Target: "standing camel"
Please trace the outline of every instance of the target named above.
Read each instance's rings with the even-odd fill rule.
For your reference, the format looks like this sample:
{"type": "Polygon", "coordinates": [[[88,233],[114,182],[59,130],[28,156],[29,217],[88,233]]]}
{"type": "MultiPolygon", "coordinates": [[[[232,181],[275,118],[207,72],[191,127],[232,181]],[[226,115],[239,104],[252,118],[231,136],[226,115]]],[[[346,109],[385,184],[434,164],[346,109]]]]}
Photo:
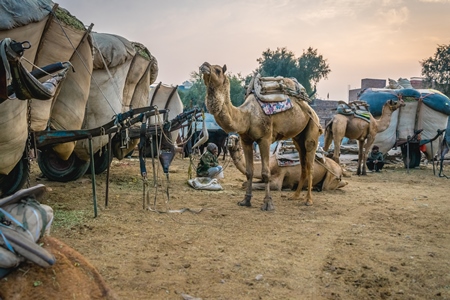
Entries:
{"type": "Polygon", "coordinates": [[[382,114],[380,118],[376,120],[370,113],[370,122],[354,116],[355,115],[348,115],[338,114],[334,115],[332,120],[326,125],[325,134],[324,150],[328,151],[332,141],[334,142],[334,150],[333,159],[339,164],[340,148],[341,142],[344,137],[357,140],[359,148],[358,155],[358,160],[357,175],[367,175],[366,170],[366,161],[368,153],[371,149],[376,134],[385,130],[389,127],[391,120],[392,113],[400,107],[405,105],[404,101],[400,99],[397,101],[390,100],[385,103],[382,109],[382,114]]]}
{"type": "MultiPolygon", "coordinates": [[[[293,98],[293,108],[273,115],[265,115],[253,92],[249,94],[242,105],[238,107],[233,106],[230,99],[230,83],[228,78],[225,74],[226,70],[226,64],[222,67],[205,62],[200,68],[206,88],[206,106],[208,110],[214,117],[219,126],[227,132],[235,132],[240,135],[246,163],[246,170],[247,186],[245,198],[237,205],[251,207],[253,170],[253,143],[256,142],[259,146],[262,164],[262,180],[265,184],[265,198],[261,209],[268,211],[274,210],[273,203],[270,192],[270,173],[269,166],[270,144],[277,140],[292,138],[299,153],[302,170],[297,188],[292,197],[294,199],[298,199],[306,179],[308,188],[305,205],[312,205],[312,193],[313,167],[318,140],[323,131],[320,125],[318,116],[304,100],[293,98]]],[[[284,79],[291,89],[295,89],[295,83],[289,79],[284,79]]]]}

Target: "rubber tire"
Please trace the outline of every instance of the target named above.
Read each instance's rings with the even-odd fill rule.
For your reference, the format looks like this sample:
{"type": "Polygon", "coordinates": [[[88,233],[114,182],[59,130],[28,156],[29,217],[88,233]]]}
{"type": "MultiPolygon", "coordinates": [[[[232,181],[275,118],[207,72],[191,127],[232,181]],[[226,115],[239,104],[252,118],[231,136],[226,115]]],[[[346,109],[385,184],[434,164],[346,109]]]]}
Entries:
{"type": "Polygon", "coordinates": [[[90,161],[84,161],[78,158],[74,152],[72,153],[67,161],[63,160],[50,148],[39,151],[38,160],[37,160],[41,171],[48,180],[52,181],[63,182],[67,182],[79,179],[81,177],[85,174],[90,165],[90,161]]]}
{"type": "Polygon", "coordinates": [[[18,162],[11,172],[7,175],[0,175],[0,183],[1,197],[7,196],[13,194],[22,188],[25,184],[28,178],[29,165],[25,156],[23,156],[18,162]]]}
{"type": "MultiPolygon", "coordinates": [[[[421,158],[421,154],[419,148],[412,144],[410,144],[409,155],[410,158],[409,163],[409,168],[414,168],[419,166],[420,164],[421,158]]],[[[401,148],[402,152],[402,156],[405,168],[408,168],[407,159],[407,151],[406,144],[404,147],[403,144],[401,148]]]]}
{"type": "MultiPolygon", "coordinates": [[[[102,173],[107,170],[108,166],[112,163],[113,155],[110,155],[109,162],[108,164],[108,145],[104,145],[101,150],[96,152],[94,155],[94,160],[95,174],[97,175],[102,173]]],[[[86,172],[86,174],[91,174],[91,168],[89,167],[86,172]]]]}

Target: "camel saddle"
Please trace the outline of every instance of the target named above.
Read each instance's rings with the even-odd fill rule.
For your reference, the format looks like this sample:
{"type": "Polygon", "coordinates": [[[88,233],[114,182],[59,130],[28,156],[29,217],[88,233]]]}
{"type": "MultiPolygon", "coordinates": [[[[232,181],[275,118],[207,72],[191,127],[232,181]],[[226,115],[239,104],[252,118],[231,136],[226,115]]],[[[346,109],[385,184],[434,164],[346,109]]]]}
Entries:
{"type": "Polygon", "coordinates": [[[364,101],[355,101],[348,103],[347,103],[343,101],[338,101],[338,105],[336,109],[338,114],[341,114],[349,116],[349,115],[353,115],[358,118],[362,119],[370,123],[370,118],[369,105],[364,101]]]}
{"type": "Polygon", "coordinates": [[[247,97],[250,93],[254,93],[257,98],[262,102],[281,102],[285,101],[290,97],[294,97],[304,101],[311,102],[306,92],[306,89],[294,78],[290,78],[288,79],[280,76],[276,77],[263,77],[258,73],[254,75],[247,88],[247,97]]]}

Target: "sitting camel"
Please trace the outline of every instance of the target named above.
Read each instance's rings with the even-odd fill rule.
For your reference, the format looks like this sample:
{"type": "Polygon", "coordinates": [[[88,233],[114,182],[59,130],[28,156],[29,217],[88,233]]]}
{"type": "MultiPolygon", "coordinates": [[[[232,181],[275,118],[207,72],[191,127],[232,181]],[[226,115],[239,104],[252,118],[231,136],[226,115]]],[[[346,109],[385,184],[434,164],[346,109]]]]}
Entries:
{"type": "Polygon", "coordinates": [[[50,252],[55,256],[56,260],[55,264],[48,268],[43,268],[33,263],[26,261],[20,264],[20,268],[17,268],[0,281],[0,299],[104,299],[109,300],[118,299],[117,295],[112,291],[94,266],[89,263],[81,254],[57,239],[46,235],[41,241],[44,248],[50,252]]]}
{"type": "MultiPolygon", "coordinates": [[[[314,188],[319,191],[334,190],[346,186],[348,183],[342,180],[344,173],[340,165],[333,160],[323,157],[323,162],[317,159],[314,162],[313,184],[314,188]]],[[[293,189],[297,188],[299,182],[301,167],[299,164],[292,166],[279,166],[276,156],[272,154],[269,160],[269,165],[271,177],[270,185],[270,189],[280,191],[283,189],[293,189]]],[[[228,138],[227,148],[234,163],[238,170],[245,175],[245,166],[246,166],[238,135],[230,135],[228,138]]],[[[255,162],[254,165],[254,177],[258,179],[262,179],[261,170],[261,163],[255,162]]],[[[257,182],[252,184],[255,190],[261,190],[265,188],[264,182],[257,182]]],[[[302,188],[306,188],[305,184],[302,188]]]]}
{"type": "MultiPolygon", "coordinates": [[[[227,69],[225,66],[212,65],[206,62],[200,68],[200,72],[203,76],[203,80],[206,86],[206,106],[209,112],[214,115],[215,120],[226,133],[235,132],[240,135],[246,163],[246,175],[248,184],[245,197],[238,205],[250,207],[252,195],[253,161],[253,143],[257,142],[261,155],[261,174],[262,180],[265,184],[265,196],[262,210],[274,210],[273,203],[270,192],[270,171],[269,166],[270,146],[274,141],[292,138],[300,157],[302,171],[299,180],[299,185],[291,198],[299,198],[303,186],[306,180],[308,188],[305,205],[312,205],[312,193],[313,169],[315,153],[318,143],[318,139],[322,132],[318,116],[305,100],[309,100],[302,95],[290,96],[292,108],[285,111],[270,115],[265,114],[254,93],[249,93],[241,106],[235,108],[230,99],[230,85],[229,78],[225,73],[227,69]]],[[[289,90],[296,91],[298,87],[293,80],[285,78],[284,83],[289,90]]]]}
{"type": "Polygon", "coordinates": [[[333,159],[339,164],[340,148],[341,142],[344,137],[357,140],[359,148],[358,155],[358,160],[357,175],[366,175],[366,161],[368,153],[371,149],[376,134],[385,130],[389,127],[391,120],[392,113],[405,104],[401,99],[397,101],[390,100],[385,103],[382,109],[382,114],[380,118],[376,119],[367,111],[369,115],[369,120],[363,119],[352,114],[348,115],[340,114],[335,114],[330,122],[326,125],[325,134],[324,150],[327,152],[333,140],[334,144],[334,150],[333,159]]]}

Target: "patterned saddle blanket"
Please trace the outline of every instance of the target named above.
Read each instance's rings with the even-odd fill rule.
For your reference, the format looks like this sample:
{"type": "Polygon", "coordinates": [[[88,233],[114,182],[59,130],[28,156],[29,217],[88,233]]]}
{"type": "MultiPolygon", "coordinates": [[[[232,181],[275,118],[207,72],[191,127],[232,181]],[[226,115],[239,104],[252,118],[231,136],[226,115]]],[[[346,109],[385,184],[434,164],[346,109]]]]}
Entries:
{"type": "Polygon", "coordinates": [[[271,115],[276,114],[290,109],[294,106],[293,105],[291,101],[289,97],[287,99],[283,101],[273,102],[262,102],[258,97],[257,100],[266,115],[271,115]]]}

